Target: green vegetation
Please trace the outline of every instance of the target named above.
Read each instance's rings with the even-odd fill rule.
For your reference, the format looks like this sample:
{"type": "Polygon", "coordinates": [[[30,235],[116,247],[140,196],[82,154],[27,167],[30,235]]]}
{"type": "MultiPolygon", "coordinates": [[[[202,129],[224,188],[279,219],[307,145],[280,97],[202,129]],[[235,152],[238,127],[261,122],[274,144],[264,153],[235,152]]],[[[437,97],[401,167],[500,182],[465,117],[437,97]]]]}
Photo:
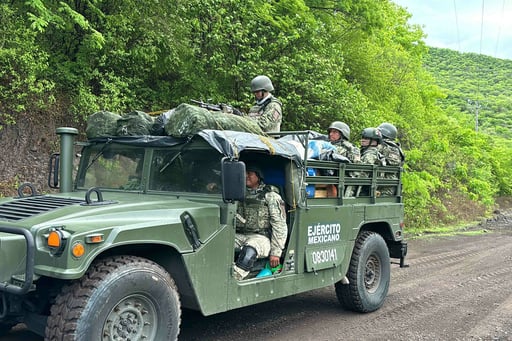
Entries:
{"type": "Polygon", "coordinates": [[[504,60],[471,53],[461,53],[446,49],[431,48],[425,59],[425,67],[435,78],[436,82],[447,96],[439,101],[442,108],[449,112],[459,112],[465,114],[468,126],[476,127],[476,118],[478,113],[478,130],[485,133],[504,137],[512,140],[512,122],[510,116],[512,109],[512,60],[504,60]]]}
{"type": "Polygon", "coordinates": [[[174,107],[193,98],[229,103],[246,111],[253,101],[249,88],[250,78],[264,73],[273,79],[277,95],[284,103],[283,130],[300,129],[324,130],[332,120],[342,120],[350,125],[356,142],[362,129],[386,121],[396,124],[407,157],[404,180],[407,225],[421,228],[471,219],[476,214],[484,215],[492,208],[496,195],[512,195],[511,126],[509,116],[512,106],[509,92],[511,62],[475,55],[462,55],[446,50],[428,49],[422,39],[424,35],[420,28],[407,23],[409,13],[387,0],[350,0],[338,1],[316,0],[177,0],[173,1],[139,0],[112,1],[96,0],[86,2],[64,1],[19,0],[0,5],[0,118],[3,126],[15,124],[20,114],[37,111],[40,121],[53,115],[46,108],[51,103],[69,117],[70,124],[83,122],[89,115],[101,109],[117,112],[127,112],[132,110],[155,111],[174,107]],[[481,130],[475,133],[472,107],[467,105],[467,98],[481,103],[481,130]]]}
{"type": "Polygon", "coordinates": [[[436,238],[441,237],[446,237],[450,236],[459,235],[471,236],[484,234],[490,232],[490,231],[477,225],[479,222],[465,222],[465,223],[458,225],[447,225],[429,228],[430,227],[425,227],[411,228],[407,229],[406,237],[408,240],[415,239],[423,239],[432,237],[436,238]],[[468,223],[470,223],[469,227],[468,223]]]}

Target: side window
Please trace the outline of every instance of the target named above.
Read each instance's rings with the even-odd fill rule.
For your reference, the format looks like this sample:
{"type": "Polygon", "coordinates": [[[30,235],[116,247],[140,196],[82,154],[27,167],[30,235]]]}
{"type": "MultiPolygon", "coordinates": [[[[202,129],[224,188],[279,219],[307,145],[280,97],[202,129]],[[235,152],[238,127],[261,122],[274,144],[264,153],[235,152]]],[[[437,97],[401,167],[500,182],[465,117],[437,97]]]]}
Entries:
{"type": "Polygon", "coordinates": [[[185,156],[185,160],[190,166],[190,188],[192,192],[207,193],[221,193],[221,155],[211,150],[193,153],[193,157],[190,153],[185,156]]]}
{"type": "Polygon", "coordinates": [[[220,154],[210,149],[208,150],[187,150],[181,151],[175,150],[171,151],[165,150],[155,151],[153,159],[149,187],[152,190],[205,193],[220,193],[220,165],[220,154]]]}
{"type": "Polygon", "coordinates": [[[183,191],[186,186],[186,179],[184,176],[185,173],[183,169],[183,161],[179,151],[175,150],[171,151],[161,150],[154,152],[151,167],[149,186],[149,190],[170,191],[183,191]]]}

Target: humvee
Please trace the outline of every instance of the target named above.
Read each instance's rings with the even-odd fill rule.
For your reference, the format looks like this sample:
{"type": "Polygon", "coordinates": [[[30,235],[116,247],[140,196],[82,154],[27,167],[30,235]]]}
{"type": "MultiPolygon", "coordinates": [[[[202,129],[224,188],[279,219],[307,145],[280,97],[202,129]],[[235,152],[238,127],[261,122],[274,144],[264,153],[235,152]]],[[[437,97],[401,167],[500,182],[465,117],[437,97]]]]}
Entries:
{"type": "Polygon", "coordinates": [[[0,332],[5,333],[20,322],[47,340],[173,340],[178,338],[182,308],[197,310],[206,316],[332,285],[340,303],[344,308],[358,312],[371,312],[381,307],[388,293],[392,257],[403,267],[408,248],[403,233],[403,209],[400,167],[387,167],[314,159],[308,155],[311,132],[282,132],[273,137],[233,131],[203,130],[187,138],[164,136],[135,136],[98,138],[76,143],[77,129],[63,127],[57,129],[60,139],[60,152],[50,156],[48,186],[60,189],[42,195],[29,183],[21,184],[17,197],[0,199],[0,332]],[[245,166],[246,162],[257,163],[264,172],[265,183],[276,186],[286,204],[288,236],[279,271],[263,276],[256,276],[265,266],[265,258],[258,262],[248,278],[238,282],[231,274],[237,252],[234,247],[236,206],[245,196],[245,166]],[[381,187],[393,187],[395,196],[378,195],[381,187]]]}

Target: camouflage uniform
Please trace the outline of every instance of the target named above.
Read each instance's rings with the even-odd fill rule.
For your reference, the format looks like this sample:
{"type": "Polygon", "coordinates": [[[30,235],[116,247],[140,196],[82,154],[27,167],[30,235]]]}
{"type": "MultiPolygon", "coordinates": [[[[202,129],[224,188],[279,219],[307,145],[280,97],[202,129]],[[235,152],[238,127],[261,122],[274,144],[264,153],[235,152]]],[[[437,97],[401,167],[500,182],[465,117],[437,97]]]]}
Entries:
{"type": "Polygon", "coordinates": [[[390,140],[384,139],[382,143],[379,146],[379,150],[383,156],[386,161],[386,164],[392,166],[403,166],[405,158],[403,151],[402,151],[399,143],[390,140]]]}
{"type": "MultiPolygon", "coordinates": [[[[385,138],[379,146],[379,150],[385,160],[386,165],[393,166],[403,166],[405,159],[405,157],[399,143],[393,141],[385,138]]],[[[390,196],[395,195],[395,187],[382,187],[378,188],[378,190],[382,196],[390,196]]],[[[386,173],[386,178],[393,179],[398,178],[393,174],[386,173]]]]}
{"type": "MultiPolygon", "coordinates": [[[[359,149],[349,142],[350,136],[351,131],[349,126],[345,123],[341,121],[333,121],[327,129],[328,136],[331,143],[336,149],[336,154],[340,155],[346,158],[353,163],[360,163],[360,154],[359,149]],[[339,134],[335,134],[336,131],[339,134]]],[[[354,195],[355,191],[355,186],[345,186],[343,192],[343,196],[350,197],[354,195]]],[[[351,172],[348,174],[352,177],[357,177],[359,176],[358,172],[351,172]]]]}
{"type": "Polygon", "coordinates": [[[250,108],[248,115],[249,118],[257,122],[261,129],[265,132],[279,132],[282,119],[282,103],[278,99],[271,95],[269,95],[261,104],[257,104],[250,108]]]}
{"type": "MultiPolygon", "coordinates": [[[[255,189],[248,189],[245,201],[239,204],[237,212],[236,232],[235,241],[235,249],[240,250],[244,246],[252,246],[257,252],[257,258],[265,258],[270,255],[280,257],[285,246],[288,230],[286,223],[286,215],[284,202],[274,186],[266,185],[262,183],[255,189]]],[[[234,274],[238,279],[246,277],[249,272],[242,269],[235,265],[234,270],[234,274]]]]}
{"type": "MultiPolygon", "coordinates": [[[[385,161],[379,151],[378,145],[376,146],[369,146],[361,148],[361,162],[365,164],[380,165],[385,165],[385,161]]],[[[356,194],[357,197],[360,193],[361,189],[364,194],[369,190],[360,186],[359,187],[356,194]]],[[[362,172],[358,175],[361,177],[369,177],[369,173],[368,175],[367,172],[362,172]]]]}
{"type": "MultiPolygon", "coordinates": [[[[348,158],[352,163],[361,163],[361,158],[359,149],[350,142],[342,138],[338,140],[330,143],[336,147],[336,153],[348,158]]],[[[344,196],[350,197],[354,195],[356,189],[352,186],[346,186],[344,192],[344,196]]],[[[358,172],[351,172],[348,174],[352,177],[356,177],[360,176],[358,172]]]]}
{"type": "Polygon", "coordinates": [[[361,151],[361,162],[367,164],[381,165],[385,165],[385,161],[383,158],[378,146],[367,146],[369,147],[362,148],[361,151]]]}
{"type": "Polygon", "coordinates": [[[353,163],[359,163],[361,162],[361,158],[359,149],[350,142],[346,140],[342,139],[330,143],[333,144],[336,148],[336,153],[346,157],[353,163]]]}

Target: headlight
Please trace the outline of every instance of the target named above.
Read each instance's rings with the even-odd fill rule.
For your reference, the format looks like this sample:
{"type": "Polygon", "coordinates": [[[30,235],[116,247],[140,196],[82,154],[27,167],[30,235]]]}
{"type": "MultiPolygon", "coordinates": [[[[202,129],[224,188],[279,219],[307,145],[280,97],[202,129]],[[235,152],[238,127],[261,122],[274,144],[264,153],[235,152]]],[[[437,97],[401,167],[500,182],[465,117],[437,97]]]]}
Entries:
{"type": "Polygon", "coordinates": [[[67,243],[67,239],[69,235],[64,231],[61,229],[52,228],[54,229],[51,229],[47,237],[47,245],[50,251],[50,253],[54,256],[60,256],[63,252],[65,248],[67,243]]]}

